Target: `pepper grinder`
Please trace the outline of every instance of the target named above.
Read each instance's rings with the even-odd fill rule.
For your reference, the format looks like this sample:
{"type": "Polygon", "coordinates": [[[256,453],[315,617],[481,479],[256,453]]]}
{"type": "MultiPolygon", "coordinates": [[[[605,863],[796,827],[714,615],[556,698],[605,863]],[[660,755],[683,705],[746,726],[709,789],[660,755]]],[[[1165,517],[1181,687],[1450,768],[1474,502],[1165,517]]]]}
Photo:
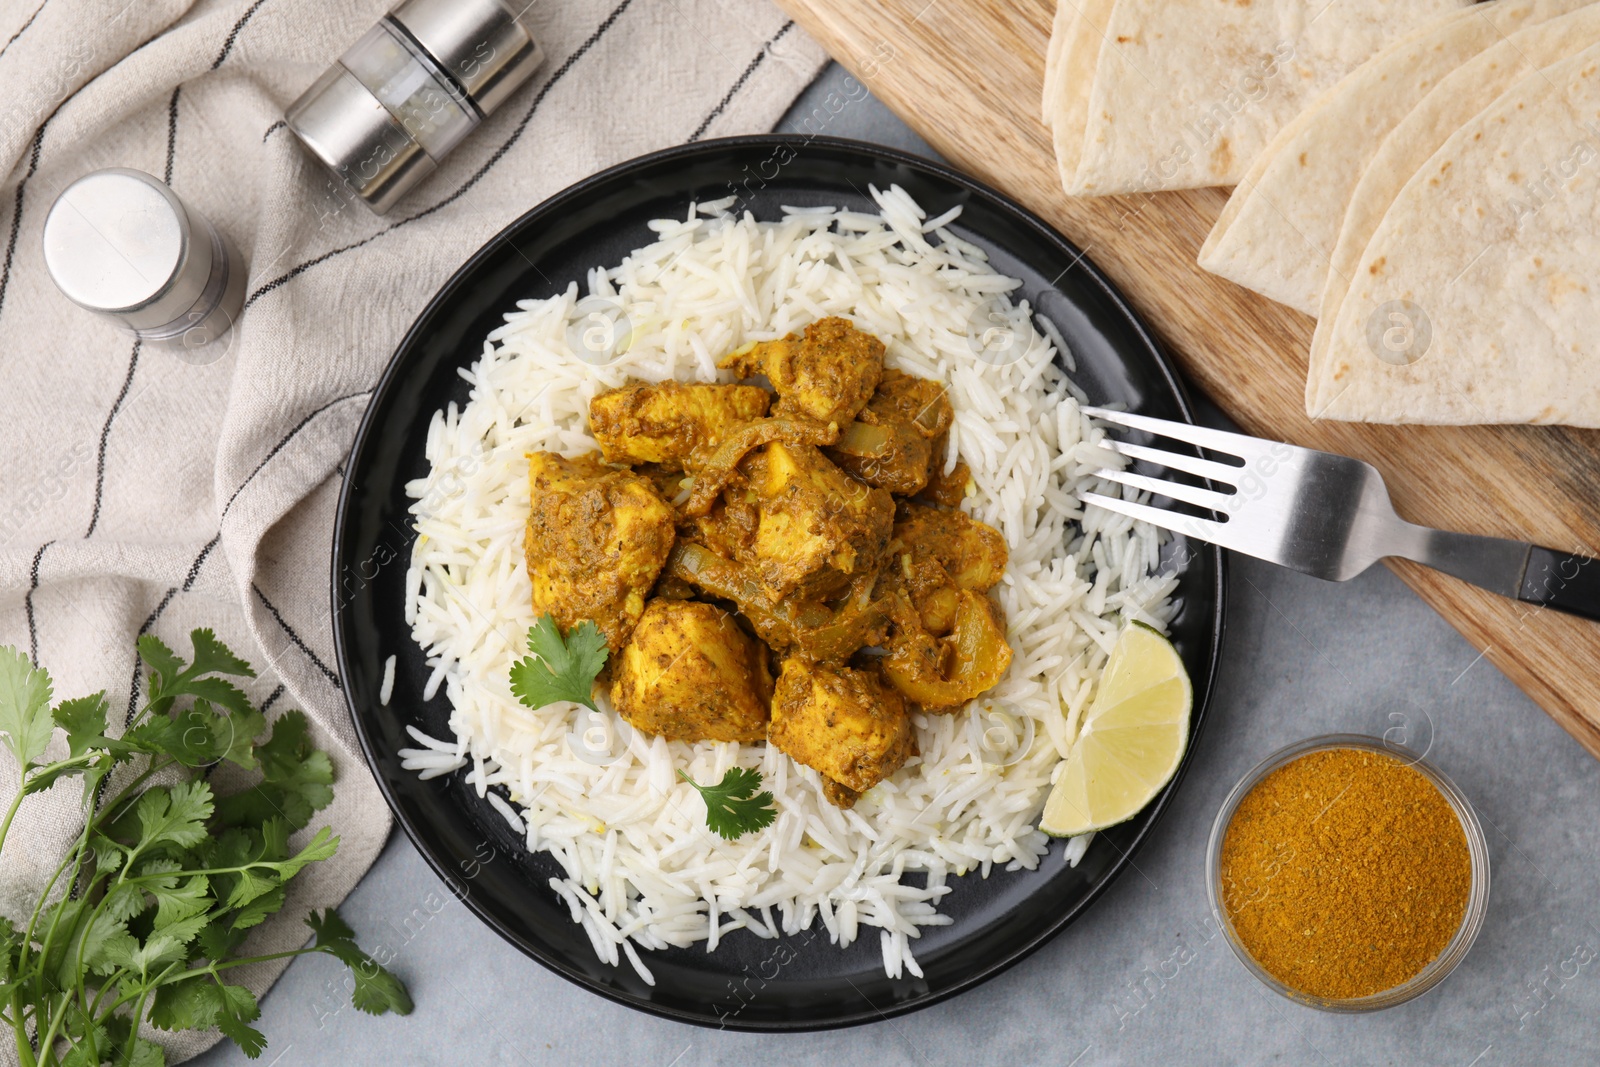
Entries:
{"type": "Polygon", "coordinates": [[[409,190],[436,169],[440,160],[530,77],[543,61],[543,51],[526,26],[499,0],[403,0],[360,38],[284,113],[287,126],[314,156],[377,214],[384,214],[409,190]]]}
{"type": "Polygon", "coordinates": [[[125,167],[95,171],[73,182],[54,202],[43,225],[43,253],[48,271],[61,292],[81,307],[108,317],[139,338],[165,347],[189,363],[206,364],[225,356],[229,341],[223,340],[242,309],[246,276],[238,251],[203,215],[186,206],[168,186],[147,173],[125,167]]]}

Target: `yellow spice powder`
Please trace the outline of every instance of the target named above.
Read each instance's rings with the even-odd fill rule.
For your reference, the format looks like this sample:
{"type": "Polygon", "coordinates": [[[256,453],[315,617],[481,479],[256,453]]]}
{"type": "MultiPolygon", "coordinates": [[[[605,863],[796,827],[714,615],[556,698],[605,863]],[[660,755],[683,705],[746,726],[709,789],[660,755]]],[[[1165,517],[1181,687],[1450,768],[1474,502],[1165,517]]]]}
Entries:
{"type": "Polygon", "coordinates": [[[1320,997],[1344,999],[1370,995],[1398,986],[1421,972],[1443,950],[1461,925],[1472,880],[1465,832],[1447,799],[1426,776],[1393,756],[1347,747],[1300,756],[1267,775],[1247,794],[1234,813],[1224,837],[1220,865],[1223,906],[1241,942],[1262,968],[1291,988],[1320,997]]]}

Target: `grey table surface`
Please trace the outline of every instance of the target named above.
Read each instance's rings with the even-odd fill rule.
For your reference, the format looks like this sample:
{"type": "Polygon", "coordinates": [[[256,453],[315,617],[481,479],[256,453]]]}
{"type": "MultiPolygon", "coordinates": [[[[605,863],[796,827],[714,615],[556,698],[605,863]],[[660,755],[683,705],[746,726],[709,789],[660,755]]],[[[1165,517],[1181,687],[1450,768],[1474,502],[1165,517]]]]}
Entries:
{"type": "MultiPolygon", "coordinates": [[[[705,1030],[636,1013],[567,984],[502,941],[448,894],[400,832],[340,910],[367,943],[390,947],[417,1005],[410,1017],[367,1017],[348,1006],[341,966],[326,956],[297,961],[262,1002],[267,1064],[472,1064],[679,1067],[706,1064],[1049,1064],[1058,1067],[1122,1064],[1542,1064],[1595,1062],[1600,1035],[1600,765],[1384,567],[1335,586],[1236,556],[1231,561],[1227,636],[1219,687],[1181,791],[1141,854],[1085,916],[1029,959],[972,992],[906,1017],[842,1031],[795,1035],[752,1035],[705,1030]],[[1487,922],[1472,953],[1445,983],[1415,1002],[1368,1016],[1329,1015],[1291,1004],[1265,991],[1232,956],[1210,920],[1203,880],[1205,841],[1219,803],[1238,778],[1268,752],[1304,737],[1335,730],[1380,734],[1400,729],[1466,791],[1484,823],[1494,869],[1487,922]]],[[[872,98],[850,100],[835,65],[797,103],[786,128],[817,111],[830,115],[825,132],[935,155],[924,142],[872,98]]],[[[248,1062],[226,1041],[193,1063],[214,1067],[248,1062]]]]}

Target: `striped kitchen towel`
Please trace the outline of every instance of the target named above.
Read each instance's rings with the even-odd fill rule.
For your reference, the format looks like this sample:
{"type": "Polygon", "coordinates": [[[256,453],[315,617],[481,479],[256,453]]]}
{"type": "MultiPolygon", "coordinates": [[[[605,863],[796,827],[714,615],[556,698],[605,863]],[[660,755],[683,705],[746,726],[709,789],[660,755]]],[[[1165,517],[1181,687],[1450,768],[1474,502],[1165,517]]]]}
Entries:
{"type": "MultiPolygon", "coordinates": [[[[385,218],[348,203],[284,128],[281,111],[385,11],[390,0],[8,0],[0,9],[0,531],[0,644],[20,647],[53,673],[60,697],[107,691],[115,709],[131,708],[138,684],[133,641],[148,632],[183,650],[191,627],[209,626],[260,670],[253,694],[273,711],[299,706],[313,718],[339,770],[336,803],[322,814],[343,840],[336,858],[305,873],[287,910],[257,933],[262,953],[303,943],[305,911],[338,903],[377,856],[391,825],[385,805],[364,766],[343,703],[329,624],[329,556],[334,508],[352,435],[384,364],[425,302],[475,249],[524,211],[579,178],[630,157],[690,139],[770,129],[825,61],[820,49],[766,0],[536,0],[527,15],[548,55],[543,69],[385,218]],[[53,198],[80,174],[114,165],[156,174],[236,242],[249,266],[246,304],[223,360],[197,367],[139,343],[56,293],[41,261],[41,226],[53,198]]],[[[17,917],[81,827],[78,783],[70,780],[24,802],[0,862],[0,913],[17,917]]],[[[170,1041],[169,1061],[192,1055],[211,1040],[188,1033],[170,1041]]],[[[15,765],[0,758],[0,807],[18,788],[15,765]]],[[[247,983],[262,991],[280,970],[268,967],[247,983]]]]}

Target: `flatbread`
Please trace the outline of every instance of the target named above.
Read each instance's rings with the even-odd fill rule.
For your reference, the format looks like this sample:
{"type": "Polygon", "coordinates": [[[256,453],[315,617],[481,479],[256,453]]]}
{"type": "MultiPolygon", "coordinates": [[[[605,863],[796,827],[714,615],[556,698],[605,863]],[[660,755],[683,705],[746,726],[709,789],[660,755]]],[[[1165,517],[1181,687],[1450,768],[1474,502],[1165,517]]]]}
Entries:
{"type": "Polygon", "coordinates": [[[1105,27],[1118,0],[1059,0],[1074,7],[1074,14],[1059,62],[1054,96],[1046,100],[1047,111],[1054,102],[1053,139],[1059,169],[1064,178],[1076,169],[1083,144],[1081,134],[1085,124],[1093,78],[1101,48],[1105,39],[1105,27]]]}
{"type": "MultiPolygon", "coordinates": [[[[1117,0],[1098,56],[1073,167],[1062,161],[1067,193],[1097,195],[1236,184],[1260,149],[1307,104],[1387,44],[1432,20],[1464,7],[1470,0],[1273,0],[1117,0]]],[[[1057,145],[1074,128],[1065,109],[1057,116],[1057,145]]],[[[1064,74],[1069,80],[1082,74],[1069,66],[1064,74]]]]}
{"type": "Polygon", "coordinates": [[[1048,125],[1054,125],[1054,101],[1058,91],[1063,52],[1074,29],[1078,8],[1077,0],[1058,0],[1050,37],[1047,45],[1043,92],[1041,101],[1043,121],[1048,125]]]}
{"type": "Polygon", "coordinates": [[[1600,284],[1593,270],[1600,247],[1600,43],[1526,76],[1450,136],[1402,188],[1376,229],[1340,308],[1321,321],[1323,417],[1394,423],[1548,423],[1600,427],[1600,367],[1594,350],[1596,322],[1600,322],[1600,284]]]}
{"type": "MultiPolygon", "coordinates": [[[[1312,346],[1306,396],[1308,415],[1333,417],[1329,401],[1343,389],[1345,350],[1332,351],[1336,334],[1333,325],[1361,268],[1361,262],[1380,225],[1402,189],[1449,137],[1519,80],[1600,42],[1600,4],[1592,4],[1569,14],[1521,29],[1483,52],[1444,79],[1385,138],[1353,191],[1331,262],[1312,346]]],[[[1358,408],[1343,407],[1352,419],[1358,408]]]]}
{"type": "Polygon", "coordinates": [[[1524,25],[1535,24],[1580,8],[1591,0],[1498,0],[1463,10],[1384,49],[1311,104],[1258,155],[1239,184],[1201,250],[1198,262],[1203,268],[1312,316],[1318,313],[1329,264],[1351,194],[1382,140],[1428,92],[1460,65],[1524,25]]]}

